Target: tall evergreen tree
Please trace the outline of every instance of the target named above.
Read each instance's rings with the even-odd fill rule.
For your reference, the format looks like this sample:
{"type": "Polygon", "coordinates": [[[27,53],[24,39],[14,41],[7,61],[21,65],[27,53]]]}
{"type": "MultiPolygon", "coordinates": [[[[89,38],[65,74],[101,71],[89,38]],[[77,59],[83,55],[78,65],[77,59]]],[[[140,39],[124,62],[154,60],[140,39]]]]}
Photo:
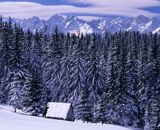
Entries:
{"type": "Polygon", "coordinates": [[[62,44],[63,42],[61,38],[61,33],[59,33],[57,27],[52,35],[51,40],[49,48],[50,46],[50,48],[47,53],[47,57],[48,57],[46,61],[45,62],[44,66],[45,68],[44,72],[47,89],[48,87],[50,90],[50,100],[53,101],[59,101],[60,99],[61,90],[60,85],[60,80],[61,66],[60,62],[63,56],[63,51],[62,53],[63,49],[62,44]]]}
{"type": "MultiPolygon", "coordinates": [[[[116,118],[113,116],[115,115],[114,110],[115,103],[114,100],[116,99],[117,93],[116,94],[117,88],[117,81],[118,67],[116,63],[116,52],[117,48],[115,43],[112,41],[111,42],[109,49],[108,59],[107,64],[107,78],[106,82],[107,86],[106,97],[106,107],[107,105],[106,111],[106,115],[107,123],[114,123],[112,118],[116,118]]],[[[112,39],[113,40],[113,36],[112,39]]]]}
{"type": "Polygon", "coordinates": [[[3,72],[4,68],[3,69],[4,66],[2,53],[3,53],[3,41],[2,43],[3,39],[2,41],[3,37],[3,32],[4,34],[3,29],[4,27],[2,17],[0,17],[0,54],[1,52],[0,59],[0,103],[3,103],[5,99],[4,100],[5,94],[5,93],[3,85],[3,80],[4,70],[3,72]]]}
{"type": "Polygon", "coordinates": [[[70,96],[69,94],[69,98],[71,98],[71,103],[72,101],[75,105],[77,101],[77,98],[81,89],[81,88],[85,87],[86,78],[85,71],[85,64],[86,64],[85,62],[83,50],[83,45],[82,47],[83,43],[80,41],[82,40],[81,38],[79,42],[78,40],[78,36],[77,38],[74,34],[72,37],[73,42],[72,40],[72,46],[73,44],[72,48],[71,63],[71,67],[70,74],[71,76],[69,80],[69,85],[70,85],[68,89],[70,96]]]}
{"type": "Polygon", "coordinates": [[[104,95],[103,93],[99,99],[98,99],[94,113],[94,122],[99,123],[103,123],[101,124],[106,123],[107,119],[106,121],[106,104],[105,100],[106,96],[104,91],[104,95]]]}
{"type": "Polygon", "coordinates": [[[135,53],[136,47],[133,41],[132,36],[129,40],[130,44],[129,45],[129,50],[127,58],[126,70],[127,82],[127,92],[128,104],[129,120],[130,124],[128,125],[134,125],[132,126],[137,127],[139,125],[140,121],[138,117],[138,104],[137,100],[138,100],[136,96],[138,90],[138,86],[140,81],[138,75],[139,77],[138,73],[139,74],[138,72],[139,68],[139,60],[135,58],[137,58],[137,57],[135,53]]]}
{"type": "Polygon", "coordinates": [[[30,113],[34,116],[38,116],[38,115],[43,113],[45,109],[46,105],[47,102],[46,97],[45,89],[43,88],[43,84],[41,84],[41,79],[39,79],[39,75],[35,72],[32,72],[32,74],[30,78],[27,83],[26,83],[24,92],[25,98],[23,101],[24,109],[25,112],[29,112],[30,113]]]}
{"type": "Polygon", "coordinates": [[[139,115],[140,123],[141,126],[144,126],[144,117],[146,105],[147,100],[145,90],[146,92],[146,80],[147,74],[146,76],[147,66],[149,62],[149,41],[148,36],[147,34],[143,34],[143,36],[141,38],[142,43],[141,44],[141,49],[139,57],[140,57],[139,61],[140,63],[138,73],[139,82],[137,94],[136,94],[138,101],[138,106],[137,106],[139,110],[138,111],[139,114],[137,115],[139,115]]]}
{"type": "Polygon", "coordinates": [[[18,109],[22,109],[23,105],[22,107],[22,89],[23,81],[20,79],[24,78],[22,77],[22,73],[13,72],[11,73],[10,73],[8,81],[7,89],[9,90],[8,95],[8,104],[13,106],[14,110],[15,113],[16,111],[17,107],[18,109]]]}
{"type": "Polygon", "coordinates": [[[62,58],[60,62],[61,66],[60,82],[61,94],[60,101],[65,102],[70,102],[73,95],[71,95],[69,91],[70,91],[70,82],[69,84],[71,77],[71,73],[72,59],[71,61],[72,57],[72,50],[71,41],[70,34],[68,34],[65,41],[63,49],[64,56],[62,58]]]}
{"type": "Polygon", "coordinates": [[[160,74],[160,64],[159,59],[160,43],[158,39],[158,35],[156,34],[151,37],[152,44],[151,45],[150,59],[150,63],[147,67],[147,77],[146,92],[145,90],[146,94],[147,102],[145,110],[145,129],[147,130],[149,126],[150,130],[154,130],[158,127],[159,119],[159,114],[160,106],[159,102],[160,102],[159,92],[160,88],[159,84],[160,74]]]}
{"type": "Polygon", "coordinates": [[[85,88],[81,88],[79,98],[79,102],[76,107],[76,112],[75,110],[76,114],[76,116],[75,114],[77,120],[82,120],[84,122],[92,122],[93,120],[92,110],[91,108],[92,106],[89,100],[88,99],[88,92],[85,88]]]}
{"type": "Polygon", "coordinates": [[[9,63],[10,73],[7,78],[7,88],[6,86],[8,93],[8,104],[13,105],[15,109],[15,113],[16,112],[16,108],[22,108],[22,104],[23,94],[22,90],[24,89],[24,85],[27,78],[27,70],[24,68],[23,63],[24,65],[24,60],[25,58],[23,54],[23,50],[24,34],[20,27],[17,27],[16,24],[13,33],[13,40],[10,46],[9,46],[11,50],[10,49],[11,54],[10,56],[9,63]]]}

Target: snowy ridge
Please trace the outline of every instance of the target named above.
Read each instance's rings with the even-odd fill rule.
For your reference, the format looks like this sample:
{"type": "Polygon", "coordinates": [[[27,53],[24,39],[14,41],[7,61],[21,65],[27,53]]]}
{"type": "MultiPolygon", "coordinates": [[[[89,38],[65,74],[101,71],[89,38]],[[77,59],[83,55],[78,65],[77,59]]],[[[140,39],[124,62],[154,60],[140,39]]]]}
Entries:
{"type": "Polygon", "coordinates": [[[34,32],[37,30],[40,31],[45,31],[50,34],[57,25],[60,31],[65,33],[69,32],[78,34],[81,33],[85,34],[89,34],[94,32],[104,34],[105,32],[106,31],[111,32],[113,33],[121,30],[122,31],[140,31],[141,33],[145,33],[151,32],[155,33],[158,32],[159,34],[160,22],[160,18],[155,17],[151,18],[146,17],[141,15],[136,17],[127,18],[127,17],[108,18],[104,18],[96,20],[95,20],[88,22],[79,18],[75,16],[55,15],[50,18],[51,19],[46,20],[42,20],[37,17],[33,17],[28,19],[20,20],[13,20],[19,23],[25,29],[23,30],[27,30],[29,29],[34,32]]]}

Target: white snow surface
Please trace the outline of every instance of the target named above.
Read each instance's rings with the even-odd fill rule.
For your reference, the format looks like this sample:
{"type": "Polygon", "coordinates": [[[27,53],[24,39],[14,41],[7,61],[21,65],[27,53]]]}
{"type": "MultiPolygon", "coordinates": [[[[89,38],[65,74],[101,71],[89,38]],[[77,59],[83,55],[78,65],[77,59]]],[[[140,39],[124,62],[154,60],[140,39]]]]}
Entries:
{"type": "Polygon", "coordinates": [[[12,108],[13,107],[0,105],[0,130],[137,130],[139,129],[121,127],[121,126],[108,125],[85,123],[79,122],[72,122],[57,120],[50,119],[39,117],[35,117],[27,115],[22,112],[18,111],[18,113],[14,113],[12,112],[12,108]]]}
{"type": "Polygon", "coordinates": [[[160,32],[160,27],[159,27],[153,31],[153,34],[160,32]]]}
{"type": "Polygon", "coordinates": [[[70,103],[63,103],[53,102],[49,102],[48,104],[48,108],[47,112],[46,117],[52,117],[66,119],[67,117],[67,115],[71,105],[70,103]]]}

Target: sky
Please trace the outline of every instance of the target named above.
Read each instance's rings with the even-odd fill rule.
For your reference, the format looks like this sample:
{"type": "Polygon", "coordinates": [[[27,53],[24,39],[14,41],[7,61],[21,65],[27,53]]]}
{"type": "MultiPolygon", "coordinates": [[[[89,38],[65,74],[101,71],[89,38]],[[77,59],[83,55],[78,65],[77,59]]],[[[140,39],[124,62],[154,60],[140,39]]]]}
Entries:
{"type": "Polygon", "coordinates": [[[42,19],[47,19],[53,15],[58,14],[67,14],[80,16],[81,18],[88,19],[95,19],[100,17],[115,16],[120,16],[135,17],[139,15],[143,15],[149,17],[153,17],[157,16],[160,17],[160,0],[0,0],[0,13],[3,17],[7,17],[11,16],[13,18],[22,19],[37,16],[42,19]]]}

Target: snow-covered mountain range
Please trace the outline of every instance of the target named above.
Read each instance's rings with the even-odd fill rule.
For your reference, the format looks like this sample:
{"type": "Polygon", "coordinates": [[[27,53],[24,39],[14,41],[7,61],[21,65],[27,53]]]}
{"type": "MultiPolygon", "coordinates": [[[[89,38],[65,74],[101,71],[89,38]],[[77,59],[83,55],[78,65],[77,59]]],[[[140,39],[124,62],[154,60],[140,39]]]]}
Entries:
{"type": "Polygon", "coordinates": [[[34,32],[34,31],[38,30],[39,31],[46,31],[47,33],[51,33],[56,26],[60,29],[59,30],[65,33],[67,32],[76,33],[81,33],[88,34],[94,32],[100,33],[104,35],[105,31],[111,32],[113,33],[121,30],[122,31],[139,31],[143,33],[146,32],[160,33],[160,18],[156,17],[150,18],[140,15],[140,16],[127,18],[125,17],[103,18],[95,20],[88,22],[79,18],[75,16],[55,15],[50,18],[51,19],[46,20],[42,20],[37,17],[33,17],[28,19],[20,20],[14,20],[19,23],[24,29],[25,30],[29,29],[34,32]]]}

